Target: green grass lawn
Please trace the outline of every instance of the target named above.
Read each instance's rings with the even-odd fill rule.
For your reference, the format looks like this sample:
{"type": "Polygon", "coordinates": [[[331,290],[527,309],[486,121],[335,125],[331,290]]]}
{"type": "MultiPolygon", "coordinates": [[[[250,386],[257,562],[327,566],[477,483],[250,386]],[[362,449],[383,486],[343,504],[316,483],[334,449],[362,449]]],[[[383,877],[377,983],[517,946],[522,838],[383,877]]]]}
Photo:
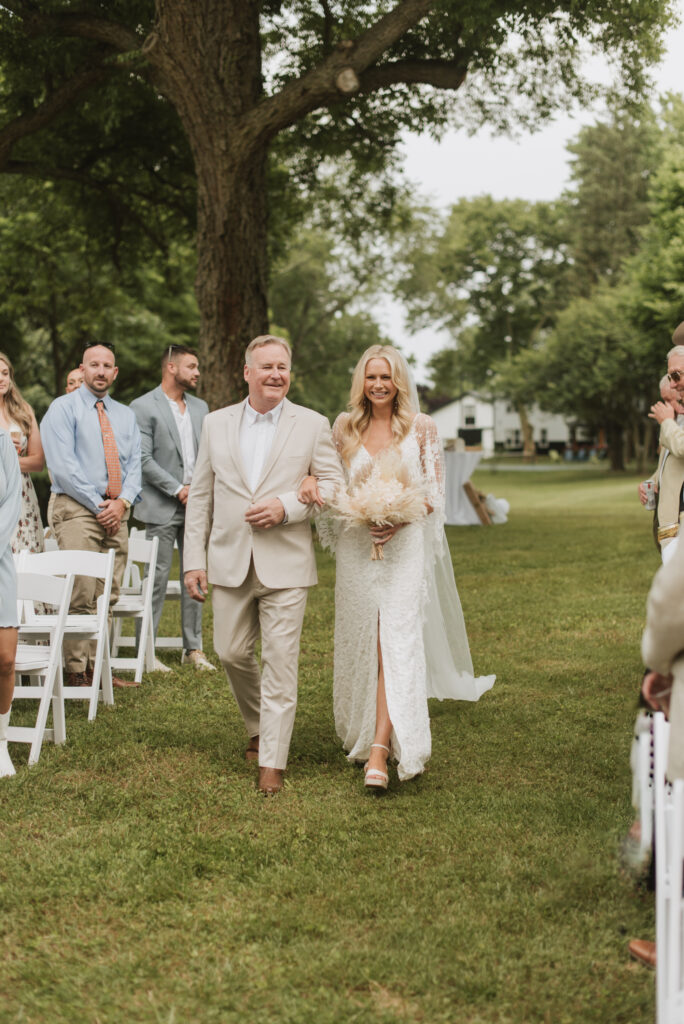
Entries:
{"type": "MultiPolygon", "coordinates": [[[[299,704],[286,791],[268,801],[255,792],[255,768],[243,762],[244,733],[222,672],[199,674],[177,664],[173,675],[152,675],[88,724],[84,709],[69,705],[65,748],[45,747],[38,767],[26,769],[26,750],[13,746],[19,776],[0,785],[2,868],[0,1019],[4,1022],[151,1022],[284,1022],[322,1024],[357,1021],[474,1024],[650,1021],[654,1017],[653,975],[627,959],[627,939],[653,936],[653,897],[622,876],[616,861],[617,844],[631,822],[629,752],[641,667],[638,647],[646,594],[659,560],[650,535],[650,517],[637,503],[635,478],[565,468],[554,473],[478,472],[475,484],[512,502],[506,526],[448,530],[477,673],[497,673],[497,684],[478,704],[432,703],[433,756],[426,774],[379,797],[363,792],[361,771],[347,764],[334,733],[331,702],[334,563],[320,554],[321,582],[310,598],[302,643],[299,704]]],[[[211,615],[205,615],[206,647],[211,651],[211,615]]]]}

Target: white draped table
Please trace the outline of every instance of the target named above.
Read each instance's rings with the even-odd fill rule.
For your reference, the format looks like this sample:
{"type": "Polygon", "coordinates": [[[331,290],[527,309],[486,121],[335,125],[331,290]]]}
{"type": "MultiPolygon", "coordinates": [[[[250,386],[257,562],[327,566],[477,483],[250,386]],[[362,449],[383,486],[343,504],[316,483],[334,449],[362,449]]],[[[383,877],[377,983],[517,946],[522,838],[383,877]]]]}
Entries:
{"type": "Polygon", "coordinates": [[[482,457],[482,451],[468,451],[464,452],[450,451],[445,451],[446,521],[447,525],[482,525],[475,509],[468,498],[463,488],[463,484],[467,482],[482,457]]]}

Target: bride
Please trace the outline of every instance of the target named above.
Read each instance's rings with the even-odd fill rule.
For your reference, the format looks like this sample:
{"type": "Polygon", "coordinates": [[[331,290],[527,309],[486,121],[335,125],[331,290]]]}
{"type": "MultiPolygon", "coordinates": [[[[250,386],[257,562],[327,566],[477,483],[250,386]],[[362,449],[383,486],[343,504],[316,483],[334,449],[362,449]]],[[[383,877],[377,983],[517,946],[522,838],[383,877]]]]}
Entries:
{"type": "MultiPolygon", "coordinates": [[[[336,519],[328,512],[317,518],[321,541],[335,551],[337,565],[335,594],[334,709],[336,728],[351,761],[365,761],[365,786],[375,789],[387,789],[389,755],[396,759],[399,779],[404,781],[422,772],[432,750],[427,697],[476,700],[494,684],[495,676],[474,678],[466,631],[444,530],[444,472],[441,446],[434,420],[419,412],[417,393],[405,358],[391,346],[374,345],[364,353],[353,373],[348,410],[338,416],[332,431],[348,485],[366,471],[378,454],[392,447],[399,452],[403,472],[425,489],[427,515],[418,522],[370,528],[372,541],[383,548],[383,559],[370,560],[369,528],[336,519]]],[[[321,504],[314,478],[307,479],[300,490],[300,500],[321,504]]]]}

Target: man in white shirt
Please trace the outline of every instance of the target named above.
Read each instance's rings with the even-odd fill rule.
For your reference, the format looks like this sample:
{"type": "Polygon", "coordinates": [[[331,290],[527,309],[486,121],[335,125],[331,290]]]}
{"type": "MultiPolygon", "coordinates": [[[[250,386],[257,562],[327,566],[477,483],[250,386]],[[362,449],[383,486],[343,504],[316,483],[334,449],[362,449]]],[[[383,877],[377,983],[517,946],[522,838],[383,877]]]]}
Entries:
{"type": "Polygon", "coordinates": [[[308,506],[297,501],[297,489],[306,475],[316,475],[324,498],[330,499],[344,478],[327,419],[314,411],[290,403],[286,397],[290,383],[290,349],[287,341],[267,334],[254,339],[246,349],[244,375],[250,392],[246,401],[211,413],[205,419],[186,516],[185,541],[185,584],[191,596],[201,603],[206,597],[209,582],[213,585],[214,645],[223,665],[250,738],[245,758],[259,761],[259,789],[266,795],[282,790],[296,708],[299,643],[308,590],[317,580],[308,506]],[[261,673],[255,657],[255,644],[261,636],[261,673]]]}
{"type": "MultiPolygon", "coordinates": [[[[156,636],[163,608],[175,542],[179,548],[181,580],[183,573],[183,544],[186,508],[203,420],[209,410],[206,402],[187,392],[195,391],[200,375],[197,353],[183,345],[171,345],[164,352],[161,363],[162,377],[160,386],[133,401],[130,405],[136,416],[141,434],[143,491],[141,501],[135,511],[136,518],[146,524],[146,537],[159,539],[158,559],[153,591],[153,627],[156,636]]],[[[215,669],[202,650],[202,606],[190,598],[185,589],[181,587],[181,616],[183,643],[182,661],[192,664],[197,669],[215,669]]],[[[160,670],[169,670],[156,658],[155,667],[160,670]]]]}

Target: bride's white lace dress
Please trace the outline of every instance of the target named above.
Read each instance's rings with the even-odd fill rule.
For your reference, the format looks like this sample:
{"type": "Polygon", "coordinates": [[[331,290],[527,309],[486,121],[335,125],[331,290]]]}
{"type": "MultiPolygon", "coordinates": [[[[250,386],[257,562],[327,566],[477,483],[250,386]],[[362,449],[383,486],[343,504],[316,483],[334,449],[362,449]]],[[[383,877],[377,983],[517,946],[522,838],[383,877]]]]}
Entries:
{"type": "MultiPolygon", "coordinates": [[[[336,606],[334,662],[334,712],[336,729],[351,760],[367,760],[375,730],[378,669],[377,656],[378,627],[383,658],[387,704],[393,726],[392,754],[398,761],[399,779],[407,779],[421,772],[432,751],[427,696],[475,700],[494,684],[494,676],[475,679],[459,600],[444,531],[444,480],[442,450],[435,424],[429,417],[418,413],[400,447],[401,458],[412,479],[424,483],[433,511],[424,521],[403,526],[384,547],[384,559],[371,561],[371,539],[368,528],[322,518],[319,525],[322,542],[335,549],[337,565],[335,598],[336,606]]],[[[370,455],[362,445],[344,468],[348,483],[369,464],[370,455]]],[[[345,413],[338,418],[332,431],[339,449],[345,413]]]]}

